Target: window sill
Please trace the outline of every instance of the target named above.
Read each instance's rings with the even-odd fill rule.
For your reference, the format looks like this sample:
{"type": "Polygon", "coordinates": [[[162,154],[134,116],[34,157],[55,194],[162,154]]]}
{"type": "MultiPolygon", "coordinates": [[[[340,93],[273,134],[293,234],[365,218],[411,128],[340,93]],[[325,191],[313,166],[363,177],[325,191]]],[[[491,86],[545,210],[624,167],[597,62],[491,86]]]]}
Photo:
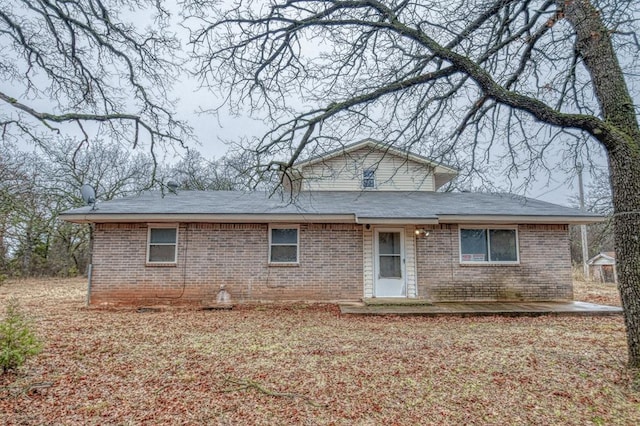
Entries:
{"type": "Polygon", "coordinates": [[[520,262],[460,262],[459,265],[465,267],[471,267],[475,266],[486,267],[496,266],[503,267],[515,267],[520,266],[520,262]]]}
{"type": "Polygon", "coordinates": [[[299,267],[300,265],[299,263],[295,262],[269,262],[268,265],[270,267],[299,267]]]}
{"type": "Polygon", "coordinates": [[[147,267],[177,267],[177,262],[146,262],[145,265],[147,267]]]}

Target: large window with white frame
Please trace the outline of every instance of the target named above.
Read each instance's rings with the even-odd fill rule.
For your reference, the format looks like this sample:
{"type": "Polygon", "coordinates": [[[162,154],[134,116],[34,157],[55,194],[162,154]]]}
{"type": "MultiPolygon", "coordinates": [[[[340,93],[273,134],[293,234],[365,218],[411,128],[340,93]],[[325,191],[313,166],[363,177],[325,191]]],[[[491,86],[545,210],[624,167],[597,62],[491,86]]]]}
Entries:
{"type": "Polygon", "coordinates": [[[299,261],[299,226],[295,225],[270,225],[269,230],[269,264],[297,264],[299,261]]]}
{"type": "Polygon", "coordinates": [[[516,227],[460,227],[459,231],[460,241],[460,263],[488,264],[519,264],[518,232],[516,227]]]}
{"type": "Polygon", "coordinates": [[[148,230],[147,263],[177,263],[177,249],[178,227],[175,225],[149,225],[148,230]]]}

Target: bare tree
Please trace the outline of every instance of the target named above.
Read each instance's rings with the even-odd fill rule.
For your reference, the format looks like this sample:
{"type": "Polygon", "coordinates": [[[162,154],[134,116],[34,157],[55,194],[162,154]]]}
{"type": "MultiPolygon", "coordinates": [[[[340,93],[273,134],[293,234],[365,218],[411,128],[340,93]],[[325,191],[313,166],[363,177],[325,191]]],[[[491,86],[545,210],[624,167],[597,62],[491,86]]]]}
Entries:
{"type": "Polygon", "coordinates": [[[8,269],[12,222],[13,211],[21,204],[25,194],[24,187],[28,179],[24,171],[25,164],[23,160],[23,156],[18,156],[14,154],[15,147],[6,146],[0,145],[0,275],[8,269]]]}
{"type": "MultiPolygon", "coordinates": [[[[601,252],[613,251],[614,247],[613,224],[613,219],[612,215],[613,211],[612,201],[608,170],[604,170],[595,168],[592,174],[592,180],[585,190],[585,210],[605,216],[607,218],[604,222],[587,225],[588,235],[588,256],[591,257],[601,252]]],[[[577,264],[582,262],[581,238],[579,227],[573,225],[570,229],[571,255],[573,262],[577,264]]],[[[577,196],[570,199],[570,204],[577,209],[581,206],[577,196]]]]}
{"type": "Polygon", "coordinates": [[[78,140],[69,139],[45,146],[31,153],[25,153],[0,147],[0,194],[0,239],[1,247],[0,270],[13,275],[68,275],[83,271],[88,256],[89,228],[60,221],[57,216],[62,210],[83,205],[78,188],[84,183],[89,183],[95,187],[100,201],[135,194],[148,188],[149,178],[154,167],[151,156],[140,153],[134,155],[121,145],[94,141],[90,144],[79,144],[78,140]]]}
{"type": "Polygon", "coordinates": [[[9,151],[4,149],[5,158],[4,162],[13,165],[13,176],[8,180],[1,181],[0,185],[6,189],[0,193],[3,243],[5,255],[4,270],[14,275],[31,275],[42,270],[48,252],[49,230],[54,220],[49,211],[49,205],[54,201],[50,194],[39,192],[38,188],[44,166],[44,162],[30,154],[9,151]]]}
{"type": "Polygon", "coordinates": [[[240,2],[225,9],[201,0],[191,0],[186,10],[187,22],[193,29],[191,39],[203,85],[225,89],[226,101],[233,109],[247,108],[254,112],[265,112],[273,127],[255,146],[256,153],[276,160],[264,161],[264,169],[277,169],[287,174],[299,157],[356,134],[374,135],[397,146],[416,150],[454,162],[459,155],[469,159],[468,170],[491,159],[501,161],[509,177],[526,180],[553,166],[553,159],[574,165],[578,155],[603,148],[609,161],[613,194],[616,249],[629,347],[629,366],[640,368],[640,239],[640,128],[628,82],[638,82],[637,2],[618,0],[512,0],[390,1],[364,0],[240,2]]]}
{"type": "Polygon", "coordinates": [[[134,154],[118,143],[109,143],[98,140],[79,146],[77,140],[68,139],[42,148],[40,156],[43,160],[42,173],[44,178],[39,181],[38,192],[48,199],[47,212],[53,220],[47,231],[48,248],[47,259],[48,272],[58,275],[68,275],[69,271],[82,272],[87,264],[91,229],[86,226],[80,226],[69,224],[58,219],[59,212],[69,208],[81,206],[83,202],[79,192],[80,185],[90,183],[96,190],[97,197],[100,202],[135,194],[150,188],[150,181],[155,165],[151,155],[140,153],[134,154]]]}
{"type": "Polygon", "coordinates": [[[163,7],[161,1],[149,0],[104,1],[99,0],[0,0],[0,43],[3,59],[0,69],[0,127],[3,139],[12,141],[30,139],[43,145],[63,131],[79,135],[86,141],[94,134],[107,135],[112,139],[136,145],[145,144],[153,152],[157,145],[183,143],[190,129],[175,118],[172,101],[168,97],[170,86],[180,73],[179,44],[170,28],[171,16],[163,7]],[[143,30],[141,21],[149,23],[143,30]]]}
{"type": "Polygon", "coordinates": [[[208,160],[203,157],[201,153],[195,150],[188,150],[187,155],[181,160],[175,164],[170,166],[166,173],[169,177],[168,179],[174,180],[178,184],[180,189],[187,190],[198,190],[202,191],[211,190],[232,190],[239,189],[236,180],[231,172],[231,170],[226,164],[226,160],[223,158],[219,160],[208,160]]]}
{"type": "Polygon", "coordinates": [[[79,188],[84,184],[91,184],[95,189],[99,200],[104,201],[135,194],[151,188],[149,178],[153,172],[153,161],[150,155],[143,153],[133,153],[126,147],[118,143],[106,142],[102,140],[95,140],[88,144],[80,144],[74,139],[68,139],[40,148],[36,155],[45,161],[44,170],[46,178],[41,181],[40,186],[43,192],[55,193],[60,199],[63,206],[55,210],[56,214],[66,208],[81,206],[83,201],[80,195],[79,188]]]}

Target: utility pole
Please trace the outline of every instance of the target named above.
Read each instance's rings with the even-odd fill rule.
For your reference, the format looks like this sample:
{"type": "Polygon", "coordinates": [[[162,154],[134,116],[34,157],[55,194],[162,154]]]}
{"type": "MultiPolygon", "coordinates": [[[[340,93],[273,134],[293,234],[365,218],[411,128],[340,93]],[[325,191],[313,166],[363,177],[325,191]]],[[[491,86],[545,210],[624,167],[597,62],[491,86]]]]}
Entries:
{"type": "MultiPolygon", "coordinates": [[[[589,270],[587,262],[588,260],[588,252],[587,233],[587,229],[585,224],[580,225],[581,235],[581,243],[583,263],[583,272],[585,280],[589,281],[589,270]]],[[[582,163],[578,163],[577,166],[579,189],[579,196],[580,208],[583,212],[585,210],[584,199],[583,176],[583,167],[582,163]]]]}

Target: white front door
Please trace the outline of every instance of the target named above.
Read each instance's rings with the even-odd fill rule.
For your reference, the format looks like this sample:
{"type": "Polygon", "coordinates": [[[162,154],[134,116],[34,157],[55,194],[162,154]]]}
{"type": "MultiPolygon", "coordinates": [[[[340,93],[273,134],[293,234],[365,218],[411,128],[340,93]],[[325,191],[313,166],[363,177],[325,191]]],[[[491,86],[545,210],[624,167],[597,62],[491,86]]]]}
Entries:
{"type": "Polygon", "coordinates": [[[393,229],[375,229],[375,276],[374,297],[407,297],[404,252],[404,240],[403,229],[391,228],[393,229]]]}

